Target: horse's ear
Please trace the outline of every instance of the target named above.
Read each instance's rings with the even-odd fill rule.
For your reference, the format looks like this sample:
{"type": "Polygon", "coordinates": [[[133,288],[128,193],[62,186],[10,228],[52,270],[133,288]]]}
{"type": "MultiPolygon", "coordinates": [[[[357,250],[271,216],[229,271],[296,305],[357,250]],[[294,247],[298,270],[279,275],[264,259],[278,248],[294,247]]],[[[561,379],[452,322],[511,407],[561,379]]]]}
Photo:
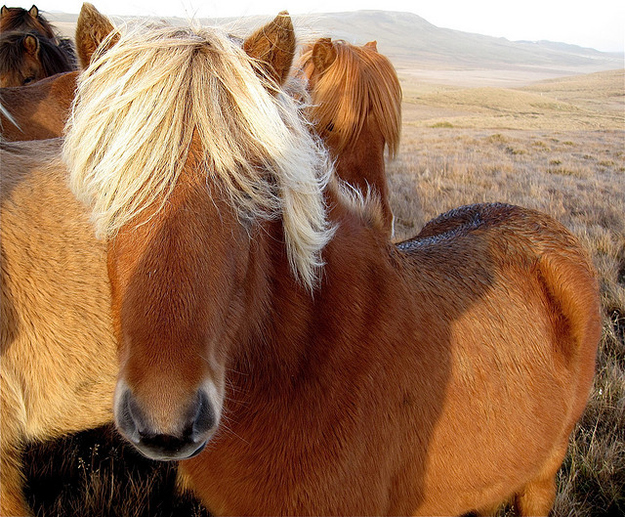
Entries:
{"type": "Polygon", "coordinates": [[[363,47],[374,51],[377,52],[377,42],[376,40],[368,42],[363,47]]]}
{"type": "Polygon", "coordinates": [[[296,44],[293,26],[290,16],[287,11],[282,11],[274,20],[258,30],[245,40],[243,48],[248,55],[260,62],[268,76],[272,78],[278,85],[283,85],[288,76],[294,57],[296,44]]]}
{"type": "MultiPolygon", "coordinates": [[[[113,25],[107,17],[103,15],[90,3],[83,3],[77,22],[75,36],[76,48],[80,66],[84,69],[88,66],[95,51],[103,40],[112,32],[115,30],[113,25]]],[[[111,39],[108,49],[116,43],[119,39],[119,34],[115,34],[111,39]]]]}
{"type": "Polygon", "coordinates": [[[39,12],[38,8],[34,5],[33,4],[29,11],[30,16],[37,19],[39,12]]]}
{"type": "Polygon", "coordinates": [[[324,73],[331,64],[336,60],[337,52],[332,42],[331,38],[321,38],[314,44],[312,52],[312,61],[315,68],[319,73],[324,73]]]}
{"type": "Polygon", "coordinates": [[[40,46],[39,41],[36,37],[31,34],[27,34],[23,41],[23,46],[27,53],[33,57],[35,57],[38,55],[40,46]]]}

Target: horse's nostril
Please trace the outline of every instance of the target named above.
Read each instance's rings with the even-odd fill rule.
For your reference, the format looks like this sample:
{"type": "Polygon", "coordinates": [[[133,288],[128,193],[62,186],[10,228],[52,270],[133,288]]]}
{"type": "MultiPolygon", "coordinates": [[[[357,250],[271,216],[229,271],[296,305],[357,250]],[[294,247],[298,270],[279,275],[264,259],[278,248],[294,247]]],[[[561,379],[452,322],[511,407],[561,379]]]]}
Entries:
{"type": "Polygon", "coordinates": [[[193,421],[190,430],[192,436],[202,435],[211,429],[216,425],[216,414],[207,394],[202,389],[198,396],[198,407],[193,421]]]}
{"type": "Polygon", "coordinates": [[[126,390],[121,397],[117,405],[116,418],[116,422],[120,430],[129,438],[131,442],[136,443],[143,438],[143,430],[145,427],[142,422],[141,413],[137,404],[130,390],[126,390]]]}
{"type": "Polygon", "coordinates": [[[204,390],[200,389],[186,411],[177,419],[172,414],[172,422],[161,422],[152,415],[147,414],[145,408],[129,389],[121,390],[116,407],[116,421],[119,431],[146,456],[153,459],[168,460],[185,459],[199,453],[207,442],[218,421],[218,414],[208,393],[204,390]]]}

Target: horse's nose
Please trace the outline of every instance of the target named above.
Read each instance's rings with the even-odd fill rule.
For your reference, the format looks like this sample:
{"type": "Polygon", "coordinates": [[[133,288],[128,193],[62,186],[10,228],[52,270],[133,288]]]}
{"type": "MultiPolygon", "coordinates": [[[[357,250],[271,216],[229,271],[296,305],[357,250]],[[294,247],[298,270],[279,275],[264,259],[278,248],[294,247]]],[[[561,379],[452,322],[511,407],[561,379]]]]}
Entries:
{"type": "Polygon", "coordinates": [[[204,390],[199,390],[194,401],[185,412],[185,417],[180,421],[176,431],[161,432],[148,418],[130,389],[125,389],[119,398],[116,409],[116,423],[121,433],[146,457],[157,460],[177,460],[186,459],[199,454],[216,428],[217,422],[216,414],[209,398],[204,390]]]}

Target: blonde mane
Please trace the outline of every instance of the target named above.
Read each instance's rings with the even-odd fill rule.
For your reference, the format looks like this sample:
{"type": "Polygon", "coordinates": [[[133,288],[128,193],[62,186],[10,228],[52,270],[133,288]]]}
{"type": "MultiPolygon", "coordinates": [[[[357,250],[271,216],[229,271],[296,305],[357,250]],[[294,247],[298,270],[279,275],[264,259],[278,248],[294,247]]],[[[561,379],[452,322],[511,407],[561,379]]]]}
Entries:
{"type": "MultiPolygon", "coordinates": [[[[293,99],[271,88],[254,63],[236,43],[218,29],[156,28],[139,27],[121,36],[119,42],[93,60],[91,65],[80,77],[64,146],[64,158],[70,169],[70,186],[75,195],[92,209],[92,217],[99,236],[109,237],[154,202],[164,203],[185,165],[192,138],[198,139],[204,151],[204,164],[208,180],[222,183],[241,217],[283,218],[288,256],[296,276],[312,289],[322,262],[320,255],[332,232],[327,222],[322,192],[331,175],[331,166],[326,153],[311,134],[293,99]]],[[[99,48],[108,48],[106,40],[99,48]]]]}
{"type": "MultiPolygon", "coordinates": [[[[320,77],[313,93],[313,104],[309,111],[310,118],[316,123],[318,133],[327,141],[332,138],[332,143],[339,153],[348,145],[358,138],[366,118],[370,114],[375,117],[384,136],[389,154],[394,157],[398,149],[400,139],[402,90],[394,68],[387,58],[372,48],[354,46],[344,41],[333,40],[333,45],[337,53],[336,59],[320,77]]],[[[312,46],[306,48],[299,61],[303,70],[312,66],[312,46]]]]}

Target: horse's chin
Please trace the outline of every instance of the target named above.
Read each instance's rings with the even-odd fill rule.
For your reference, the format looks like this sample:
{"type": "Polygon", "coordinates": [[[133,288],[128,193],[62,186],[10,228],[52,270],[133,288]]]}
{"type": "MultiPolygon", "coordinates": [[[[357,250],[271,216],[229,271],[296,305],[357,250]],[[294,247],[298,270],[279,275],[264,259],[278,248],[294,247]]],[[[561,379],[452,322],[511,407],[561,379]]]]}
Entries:
{"type": "Polygon", "coordinates": [[[149,459],[159,461],[178,461],[192,458],[200,454],[204,450],[209,440],[208,438],[198,445],[192,446],[188,445],[181,449],[175,451],[158,448],[148,447],[140,443],[136,443],[132,442],[133,445],[141,454],[149,459]]]}

